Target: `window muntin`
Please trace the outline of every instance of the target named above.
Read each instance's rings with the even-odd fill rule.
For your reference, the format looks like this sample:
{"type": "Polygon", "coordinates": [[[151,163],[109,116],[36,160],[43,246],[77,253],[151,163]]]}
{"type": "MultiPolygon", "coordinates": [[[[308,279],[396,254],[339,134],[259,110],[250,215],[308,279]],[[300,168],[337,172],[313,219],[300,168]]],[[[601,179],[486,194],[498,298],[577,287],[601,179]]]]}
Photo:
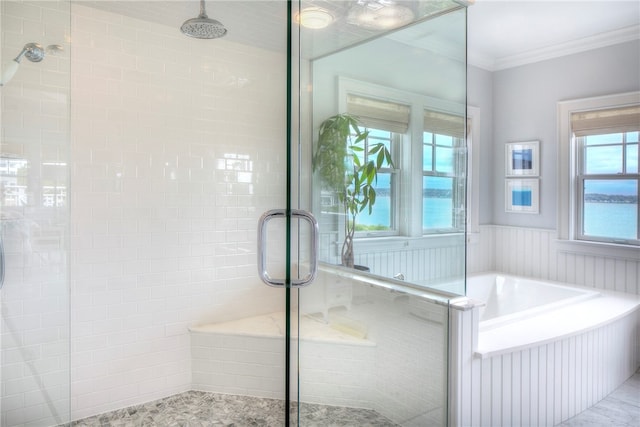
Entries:
{"type": "Polygon", "coordinates": [[[612,132],[608,128],[605,134],[592,131],[587,135],[576,137],[577,163],[576,186],[577,205],[576,236],[579,240],[596,241],[640,245],[638,204],[640,176],[638,170],[638,131],[624,132],[612,132]]]}

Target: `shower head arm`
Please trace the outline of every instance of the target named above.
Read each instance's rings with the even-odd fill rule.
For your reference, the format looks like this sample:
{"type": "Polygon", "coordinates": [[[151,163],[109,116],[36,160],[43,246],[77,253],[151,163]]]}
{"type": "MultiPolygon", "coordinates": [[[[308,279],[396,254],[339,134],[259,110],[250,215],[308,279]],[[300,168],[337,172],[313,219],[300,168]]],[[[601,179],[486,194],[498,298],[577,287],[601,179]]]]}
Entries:
{"type": "Polygon", "coordinates": [[[15,62],[20,63],[22,59],[27,52],[27,50],[28,49],[24,48],[22,50],[14,59],[15,62]]]}
{"type": "Polygon", "coordinates": [[[205,4],[205,0],[200,0],[200,13],[198,17],[199,18],[203,18],[207,19],[208,17],[206,13],[205,4]]]}

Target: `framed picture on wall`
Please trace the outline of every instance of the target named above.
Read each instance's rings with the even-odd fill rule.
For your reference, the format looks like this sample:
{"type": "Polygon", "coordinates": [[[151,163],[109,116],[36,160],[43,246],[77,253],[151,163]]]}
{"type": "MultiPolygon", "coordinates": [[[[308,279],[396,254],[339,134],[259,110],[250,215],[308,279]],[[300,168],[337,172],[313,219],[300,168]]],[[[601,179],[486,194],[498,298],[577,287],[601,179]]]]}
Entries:
{"type": "Polygon", "coordinates": [[[515,142],[506,144],[505,159],[505,166],[506,176],[539,176],[539,141],[529,141],[527,142],[515,142]]]}
{"type": "Polygon", "coordinates": [[[505,179],[505,208],[506,212],[515,213],[533,213],[537,214],[539,211],[539,179],[505,179]]]}

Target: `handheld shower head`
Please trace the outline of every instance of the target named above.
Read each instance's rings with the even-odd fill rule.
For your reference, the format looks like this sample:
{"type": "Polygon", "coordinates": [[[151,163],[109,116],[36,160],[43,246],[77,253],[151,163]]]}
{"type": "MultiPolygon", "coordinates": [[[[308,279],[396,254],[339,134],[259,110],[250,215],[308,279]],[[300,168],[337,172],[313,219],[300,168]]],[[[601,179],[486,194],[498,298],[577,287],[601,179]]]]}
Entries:
{"type": "Polygon", "coordinates": [[[182,33],[190,37],[201,39],[212,39],[222,37],[227,33],[227,31],[223,24],[214,19],[208,18],[205,8],[205,0],[200,0],[200,14],[195,18],[190,19],[184,22],[181,27],[182,33]]]}
{"type": "Polygon", "coordinates": [[[6,85],[15,75],[22,59],[24,56],[32,62],[40,62],[44,58],[45,52],[41,45],[37,43],[28,43],[23,48],[19,54],[6,66],[1,75],[0,86],[6,85]]]}
{"type": "MultiPolygon", "coordinates": [[[[17,71],[21,62],[22,58],[26,57],[30,61],[36,63],[41,62],[45,56],[45,50],[39,43],[29,43],[24,46],[22,50],[6,67],[2,72],[0,79],[0,86],[4,86],[13,78],[17,71]]],[[[51,45],[46,48],[46,52],[53,54],[63,51],[65,49],[60,45],[51,45]]]]}
{"type": "Polygon", "coordinates": [[[2,72],[0,79],[0,86],[6,85],[15,75],[18,69],[20,64],[18,60],[14,59],[9,62],[2,72]]]}

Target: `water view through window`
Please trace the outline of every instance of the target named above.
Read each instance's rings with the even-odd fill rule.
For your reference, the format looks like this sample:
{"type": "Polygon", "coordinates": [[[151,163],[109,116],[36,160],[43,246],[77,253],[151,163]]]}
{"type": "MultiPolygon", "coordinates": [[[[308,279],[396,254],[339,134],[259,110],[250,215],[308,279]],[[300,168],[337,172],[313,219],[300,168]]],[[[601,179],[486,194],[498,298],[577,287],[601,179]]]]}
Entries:
{"type": "MultiPolygon", "coordinates": [[[[423,205],[423,228],[428,229],[445,229],[452,228],[453,214],[453,202],[451,197],[436,197],[427,199],[423,205]]],[[[361,213],[358,217],[358,227],[359,231],[368,230],[381,230],[388,229],[390,224],[391,200],[390,196],[382,196],[385,192],[384,189],[378,189],[379,194],[376,200],[375,206],[371,215],[366,212],[361,213]]]]}
{"type": "MultiPolygon", "coordinates": [[[[453,220],[453,178],[443,177],[432,177],[428,176],[423,178],[423,229],[450,229],[454,227],[453,220]]],[[[377,194],[376,202],[371,216],[365,211],[358,216],[358,223],[359,231],[370,230],[384,230],[389,228],[391,223],[391,197],[390,176],[379,174],[376,188],[377,194]]]]}
{"type": "Polygon", "coordinates": [[[634,180],[586,180],[584,184],[584,235],[600,237],[609,237],[619,239],[638,239],[638,233],[638,183],[634,180]]]}
{"type": "MultiPolygon", "coordinates": [[[[456,160],[455,152],[456,146],[464,144],[464,140],[453,136],[429,132],[423,132],[423,143],[422,214],[422,227],[425,232],[433,232],[450,231],[456,229],[456,220],[455,207],[464,202],[456,202],[456,160]]],[[[389,173],[379,173],[376,188],[377,195],[375,205],[371,214],[366,211],[358,215],[356,231],[375,231],[388,230],[392,228],[394,211],[393,176],[389,173]]],[[[369,139],[377,141],[391,141],[392,135],[388,132],[382,133],[377,130],[369,129],[370,133],[369,139]]]]}
{"type": "Polygon", "coordinates": [[[638,240],[638,198],[639,190],[638,161],[638,148],[640,132],[619,133],[592,135],[585,136],[582,142],[584,175],[582,183],[583,205],[583,235],[604,238],[627,240],[638,240]]]}

